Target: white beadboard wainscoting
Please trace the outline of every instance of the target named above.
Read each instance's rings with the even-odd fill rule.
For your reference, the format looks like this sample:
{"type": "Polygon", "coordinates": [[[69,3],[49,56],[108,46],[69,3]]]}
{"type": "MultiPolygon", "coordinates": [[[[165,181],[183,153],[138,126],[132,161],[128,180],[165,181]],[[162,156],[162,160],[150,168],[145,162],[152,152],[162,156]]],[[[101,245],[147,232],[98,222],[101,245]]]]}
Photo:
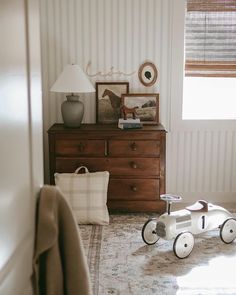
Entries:
{"type": "MultiPolygon", "coordinates": [[[[130,85],[130,92],[160,92],[160,122],[168,129],[167,140],[167,191],[182,195],[186,203],[190,203],[199,198],[204,198],[212,201],[231,204],[236,202],[236,159],[235,154],[236,140],[235,131],[220,130],[207,128],[196,131],[196,128],[185,130],[175,128],[175,116],[171,116],[175,102],[175,95],[171,94],[172,62],[173,7],[174,0],[40,0],[41,12],[42,70],[44,109],[44,138],[45,160],[45,179],[48,183],[48,151],[47,130],[54,122],[62,122],[60,106],[65,97],[63,94],[50,93],[50,88],[66,64],[71,63],[77,63],[89,74],[92,82],[101,81],[128,81],[130,85]],[[138,68],[146,61],[151,61],[156,65],[158,72],[157,83],[151,87],[146,87],[141,84],[138,78],[138,68]]],[[[81,99],[85,105],[84,123],[95,123],[96,109],[95,94],[81,94],[81,99]]]]}
{"type": "Polygon", "coordinates": [[[167,190],[183,196],[185,202],[189,204],[190,200],[204,199],[219,203],[228,203],[227,206],[231,206],[235,201],[236,183],[236,131],[212,130],[210,131],[174,131],[169,133],[167,137],[167,190]]]}

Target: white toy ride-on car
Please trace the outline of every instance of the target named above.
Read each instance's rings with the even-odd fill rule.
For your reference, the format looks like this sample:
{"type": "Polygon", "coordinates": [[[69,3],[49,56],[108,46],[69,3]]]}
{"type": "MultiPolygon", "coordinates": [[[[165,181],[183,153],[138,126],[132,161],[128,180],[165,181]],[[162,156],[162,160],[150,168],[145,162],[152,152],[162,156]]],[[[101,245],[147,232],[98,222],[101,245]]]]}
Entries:
{"type": "Polygon", "coordinates": [[[174,239],[173,248],[174,254],[179,258],[186,258],[192,252],[194,244],[194,235],[218,228],[220,228],[220,237],[223,242],[227,244],[232,243],[236,237],[236,220],[231,213],[222,207],[209,203],[204,200],[200,200],[191,206],[181,210],[171,212],[171,203],[182,201],[182,198],[178,196],[170,194],[161,195],[161,199],[166,202],[166,212],[157,218],[151,218],[143,225],[142,232],[142,238],[145,243],[149,245],[155,244],[161,237],[166,240],[170,240],[174,239]]]}

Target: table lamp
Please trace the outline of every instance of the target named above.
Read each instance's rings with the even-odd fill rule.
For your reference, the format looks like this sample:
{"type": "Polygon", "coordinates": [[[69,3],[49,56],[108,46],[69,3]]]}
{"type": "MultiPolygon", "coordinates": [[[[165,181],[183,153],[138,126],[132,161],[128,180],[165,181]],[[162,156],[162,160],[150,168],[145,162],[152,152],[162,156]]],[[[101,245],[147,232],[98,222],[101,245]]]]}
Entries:
{"type": "Polygon", "coordinates": [[[65,126],[75,128],[80,126],[83,118],[84,110],[84,104],[79,100],[79,96],[74,93],[83,93],[96,92],[93,86],[86,75],[82,70],[79,65],[73,64],[71,65],[66,65],[62,72],[50,89],[50,91],[54,92],[71,93],[65,97],[68,99],[62,103],[61,108],[62,116],[65,126]]]}

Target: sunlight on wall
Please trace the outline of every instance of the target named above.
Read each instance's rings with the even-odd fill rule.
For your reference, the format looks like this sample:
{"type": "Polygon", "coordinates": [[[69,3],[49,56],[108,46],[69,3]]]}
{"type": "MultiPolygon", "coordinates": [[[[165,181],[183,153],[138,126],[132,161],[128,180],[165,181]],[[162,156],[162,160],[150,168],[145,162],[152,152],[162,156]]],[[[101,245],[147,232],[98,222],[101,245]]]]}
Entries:
{"type": "Polygon", "coordinates": [[[25,75],[18,74],[14,75],[9,75],[1,75],[0,80],[0,96],[5,99],[1,101],[1,105],[0,112],[1,122],[5,121],[9,123],[9,121],[13,122],[24,122],[27,117],[28,117],[27,96],[26,80],[25,75]]]}
{"type": "Polygon", "coordinates": [[[220,256],[209,261],[209,263],[204,266],[197,266],[191,270],[188,274],[177,278],[178,285],[180,289],[178,290],[177,295],[192,294],[202,294],[206,295],[211,294],[235,294],[236,284],[235,275],[236,255],[228,257],[224,256],[220,256]]]}
{"type": "Polygon", "coordinates": [[[221,78],[199,77],[185,77],[184,80],[183,99],[183,103],[182,118],[185,120],[198,119],[202,120],[207,119],[207,120],[216,119],[223,120],[236,119],[236,78],[221,78]]]}

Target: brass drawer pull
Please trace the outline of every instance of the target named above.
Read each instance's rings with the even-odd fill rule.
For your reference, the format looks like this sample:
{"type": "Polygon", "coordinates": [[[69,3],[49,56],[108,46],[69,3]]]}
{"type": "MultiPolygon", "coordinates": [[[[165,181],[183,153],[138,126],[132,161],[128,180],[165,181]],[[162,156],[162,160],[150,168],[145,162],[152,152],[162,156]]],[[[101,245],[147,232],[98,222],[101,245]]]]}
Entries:
{"type": "Polygon", "coordinates": [[[138,167],[138,166],[135,162],[131,162],[130,165],[133,169],[137,169],[138,167]]]}
{"type": "Polygon", "coordinates": [[[137,191],[137,187],[133,185],[130,186],[132,187],[130,187],[133,192],[136,192],[137,191]]]}
{"type": "Polygon", "coordinates": [[[130,147],[132,151],[136,151],[137,150],[137,146],[135,142],[134,141],[131,145],[130,143],[130,147]]]}
{"type": "Polygon", "coordinates": [[[82,152],[84,151],[85,147],[85,146],[81,141],[78,146],[79,151],[82,152]]]}

